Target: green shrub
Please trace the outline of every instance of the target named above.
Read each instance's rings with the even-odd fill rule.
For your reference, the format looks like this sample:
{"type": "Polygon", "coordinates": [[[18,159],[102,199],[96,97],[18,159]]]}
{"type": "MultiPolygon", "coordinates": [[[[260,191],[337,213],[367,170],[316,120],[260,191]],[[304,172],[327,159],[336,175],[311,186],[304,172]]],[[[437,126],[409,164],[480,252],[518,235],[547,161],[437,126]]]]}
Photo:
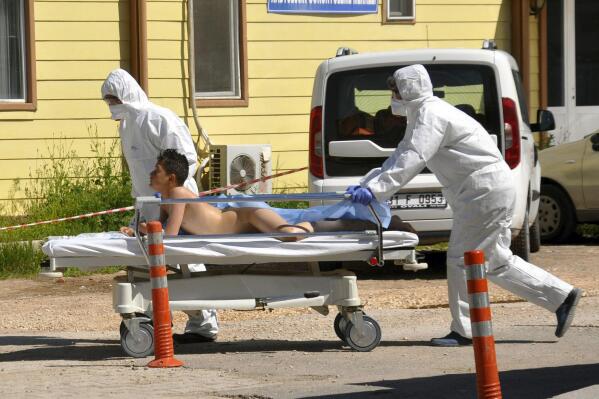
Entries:
{"type": "MultiPolygon", "coordinates": [[[[130,195],[131,185],[128,173],[123,169],[118,140],[109,145],[98,136],[97,131],[88,128],[91,140],[90,148],[93,155],[89,158],[80,158],[70,147],[70,140],[64,138],[56,139],[48,150],[49,162],[43,167],[39,167],[29,173],[30,179],[15,181],[11,196],[13,200],[11,209],[3,209],[3,214],[7,215],[0,218],[0,225],[4,226],[42,221],[129,206],[133,203],[130,195]],[[18,202],[14,199],[17,191],[23,192],[27,200],[18,202]]],[[[126,225],[132,216],[132,211],[56,223],[0,232],[0,278],[19,276],[24,277],[36,274],[44,256],[40,250],[31,244],[31,240],[41,240],[51,236],[76,235],[82,233],[118,230],[119,226],[126,225]]]]}
{"type": "Polygon", "coordinates": [[[580,224],[582,225],[578,225],[577,232],[577,233],[583,237],[588,238],[599,238],[599,225],[589,224],[580,224]]]}
{"type": "Polygon", "coordinates": [[[39,271],[39,266],[43,257],[43,253],[30,242],[7,242],[0,244],[0,279],[4,279],[12,277],[30,277],[36,275],[39,271]]]}
{"type": "MultiPolygon", "coordinates": [[[[56,140],[49,150],[49,164],[30,173],[30,179],[15,181],[13,192],[22,191],[28,199],[20,204],[21,210],[14,206],[8,212],[12,214],[21,214],[26,216],[12,218],[11,223],[27,223],[54,219],[128,206],[133,204],[130,194],[131,185],[128,173],[123,170],[118,142],[114,140],[110,146],[102,141],[96,133],[90,130],[92,158],[79,158],[77,154],[69,148],[70,141],[64,138],[56,140]]],[[[133,212],[126,212],[38,226],[0,233],[0,242],[23,240],[42,239],[54,235],[74,235],[85,232],[112,231],[127,223],[133,212]]]]}

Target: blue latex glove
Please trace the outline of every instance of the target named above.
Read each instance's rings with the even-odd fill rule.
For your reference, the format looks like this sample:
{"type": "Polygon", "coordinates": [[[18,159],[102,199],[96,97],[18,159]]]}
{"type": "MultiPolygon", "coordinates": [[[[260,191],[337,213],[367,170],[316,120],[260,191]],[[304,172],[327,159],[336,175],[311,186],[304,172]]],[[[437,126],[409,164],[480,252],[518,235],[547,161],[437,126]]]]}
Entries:
{"type": "Polygon", "coordinates": [[[363,205],[368,205],[373,199],[373,195],[371,191],[367,188],[359,187],[353,191],[351,199],[353,201],[351,202],[355,202],[359,203],[363,205]]]}
{"type": "Polygon", "coordinates": [[[352,185],[347,187],[345,194],[353,194],[355,191],[356,190],[362,186],[358,185],[352,185]]]}

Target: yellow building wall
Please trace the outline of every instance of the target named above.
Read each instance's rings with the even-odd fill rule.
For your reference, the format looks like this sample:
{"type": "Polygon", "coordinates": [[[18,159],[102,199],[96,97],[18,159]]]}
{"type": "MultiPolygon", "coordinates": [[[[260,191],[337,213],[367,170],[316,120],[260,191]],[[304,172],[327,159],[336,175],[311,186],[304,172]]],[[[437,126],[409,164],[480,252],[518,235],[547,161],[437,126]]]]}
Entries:
{"type": "MultiPolygon", "coordinates": [[[[382,2],[376,15],[343,16],[295,15],[267,14],[265,0],[247,0],[247,40],[249,91],[249,107],[199,108],[200,120],[214,143],[268,143],[272,145],[275,171],[307,166],[308,125],[314,72],[321,61],[334,55],[338,47],[347,46],[362,52],[425,47],[460,47],[479,48],[483,39],[494,38],[499,48],[510,50],[510,2],[498,0],[417,0],[415,24],[382,24],[382,2]]],[[[0,112],[0,205],[8,201],[10,188],[15,178],[29,179],[32,172],[47,163],[50,148],[62,137],[80,157],[91,157],[89,130],[96,131],[107,144],[118,138],[116,122],[110,120],[108,109],[100,97],[100,84],[113,68],[129,66],[129,0],[80,0],[76,2],[35,0],[38,110],[34,112],[0,112]]],[[[148,0],[147,7],[149,97],[156,103],[170,108],[186,120],[193,134],[197,135],[187,100],[187,57],[185,27],[186,2],[179,0],[148,0]]],[[[305,190],[308,175],[304,172],[288,176],[274,182],[275,188],[305,190]]]]}
{"type": "MultiPolygon", "coordinates": [[[[19,179],[27,182],[37,169],[44,168],[58,145],[72,150],[81,158],[91,157],[89,131],[96,131],[107,145],[116,140],[118,133],[116,123],[109,119],[109,112],[100,95],[100,86],[110,70],[118,67],[129,68],[129,0],[85,0],[73,2],[35,0],[34,4],[37,89],[37,110],[33,112],[23,111],[0,111],[0,194],[0,213],[6,213],[14,180],[19,179]]],[[[12,198],[23,198],[23,192],[16,192],[12,198]]]]}

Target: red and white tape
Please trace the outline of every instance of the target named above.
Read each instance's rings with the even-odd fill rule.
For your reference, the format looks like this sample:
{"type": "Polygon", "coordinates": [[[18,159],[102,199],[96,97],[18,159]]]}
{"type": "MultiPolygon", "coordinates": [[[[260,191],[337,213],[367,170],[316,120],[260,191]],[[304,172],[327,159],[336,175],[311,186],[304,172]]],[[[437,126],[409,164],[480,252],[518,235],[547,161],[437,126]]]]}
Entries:
{"type": "MultiPolygon", "coordinates": [[[[129,211],[134,209],[134,205],[126,207],[84,214],[75,216],[59,218],[51,220],[30,223],[4,227],[0,227],[0,231],[5,231],[41,225],[50,224],[66,221],[82,219],[91,217],[124,212],[129,211]]],[[[302,167],[264,177],[258,178],[245,182],[230,185],[205,191],[199,193],[200,197],[218,193],[231,189],[234,189],[246,185],[250,185],[259,182],[263,182],[278,177],[298,172],[307,169],[307,167],[302,167]]]]}

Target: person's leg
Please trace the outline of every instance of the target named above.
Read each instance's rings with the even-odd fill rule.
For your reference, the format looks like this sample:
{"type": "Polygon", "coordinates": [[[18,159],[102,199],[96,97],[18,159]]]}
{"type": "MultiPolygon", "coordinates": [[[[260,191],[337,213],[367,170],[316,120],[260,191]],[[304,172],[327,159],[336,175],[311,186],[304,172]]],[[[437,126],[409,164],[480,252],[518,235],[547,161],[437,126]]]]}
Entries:
{"type": "Polygon", "coordinates": [[[495,243],[491,243],[483,249],[488,260],[488,271],[487,276],[489,280],[512,293],[552,312],[556,311],[574,287],[543,269],[531,263],[525,261],[512,253],[510,248],[511,234],[508,221],[498,228],[498,237],[495,243]]]}
{"type": "MultiPolygon", "coordinates": [[[[303,222],[293,225],[288,224],[287,221],[271,209],[261,208],[247,208],[252,210],[247,213],[247,220],[251,226],[262,232],[273,232],[296,233],[300,233],[313,232],[313,228],[310,222],[303,222]]],[[[299,237],[288,237],[290,238],[281,239],[284,241],[296,241],[299,237]]]]}
{"type": "MultiPolygon", "coordinates": [[[[467,223],[462,232],[467,249],[478,249],[484,252],[487,265],[487,276],[488,280],[516,295],[548,310],[553,313],[564,304],[570,293],[577,293],[573,307],[575,307],[580,294],[579,290],[574,291],[572,286],[546,271],[514,255],[510,250],[511,238],[511,225],[515,196],[513,189],[507,185],[501,185],[492,190],[482,198],[479,204],[471,204],[469,215],[462,219],[467,221],[478,220],[478,223],[467,223]]],[[[564,326],[558,315],[558,330],[564,326]]],[[[569,319],[565,329],[569,326],[573,312],[572,315],[566,315],[569,319]]]]}
{"type": "Polygon", "coordinates": [[[217,313],[215,309],[205,310],[185,311],[189,318],[186,324],[184,334],[174,334],[173,337],[179,343],[214,341],[216,338],[219,331],[217,319],[217,313]]]}
{"type": "Polygon", "coordinates": [[[450,330],[457,333],[463,337],[471,338],[471,328],[469,312],[469,303],[467,285],[467,276],[463,258],[463,254],[466,250],[464,241],[459,238],[464,236],[463,230],[457,219],[457,215],[454,215],[454,220],[447,253],[447,277],[449,306],[452,317],[452,321],[450,326],[450,330]]]}
{"type": "MultiPolygon", "coordinates": [[[[189,343],[208,342],[216,340],[217,335],[219,330],[216,309],[207,309],[209,310],[186,311],[188,318],[183,334],[173,334],[173,340],[179,344],[189,343]]],[[[189,272],[202,272],[206,271],[205,265],[200,263],[201,264],[188,264],[189,272]]],[[[178,235],[188,235],[190,234],[181,228],[178,235]]]]}
{"type": "MultiPolygon", "coordinates": [[[[215,340],[219,330],[218,327],[217,313],[215,309],[210,309],[208,310],[186,311],[188,318],[184,331],[184,334],[174,334],[174,339],[178,341],[186,340],[183,336],[187,333],[197,334],[209,341],[215,340]]],[[[189,264],[188,267],[191,272],[199,272],[206,271],[205,265],[201,264],[189,264]]],[[[196,342],[200,342],[203,338],[199,338],[196,342]]],[[[189,338],[194,338],[193,336],[189,338]]]]}
{"type": "Polygon", "coordinates": [[[511,234],[508,222],[499,229],[499,236],[494,247],[487,249],[489,258],[488,267],[488,279],[503,288],[535,304],[555,313],[557,321],[555,335],[560,338],[567,332],[573,320],[577,304],[582,295],[582,291],[565,282],[548,272],[514,255],[510,250],[511,234]]]}
{"type": "Polygon", "coordinates": [[[481,198],[477,203],[472,202],[460,207],[456,206],[453,210],[453,225],[447,255],[447,271],[449,306],[452,315],[451,334],[447,337],[432,339],[431,344],[441,346],[456,346],[460,337],[471,338],[471,325],[469,311],[469,302],[467,286],[467,272],[464,263],[464,252],[474,250],[483,250],[485,254],[485,259],[488,260],[492,249],[497,241],[501,230],[497,228],[501,220],[503,220],[506,212],[505,207],[486,206],[481,198]]]}

